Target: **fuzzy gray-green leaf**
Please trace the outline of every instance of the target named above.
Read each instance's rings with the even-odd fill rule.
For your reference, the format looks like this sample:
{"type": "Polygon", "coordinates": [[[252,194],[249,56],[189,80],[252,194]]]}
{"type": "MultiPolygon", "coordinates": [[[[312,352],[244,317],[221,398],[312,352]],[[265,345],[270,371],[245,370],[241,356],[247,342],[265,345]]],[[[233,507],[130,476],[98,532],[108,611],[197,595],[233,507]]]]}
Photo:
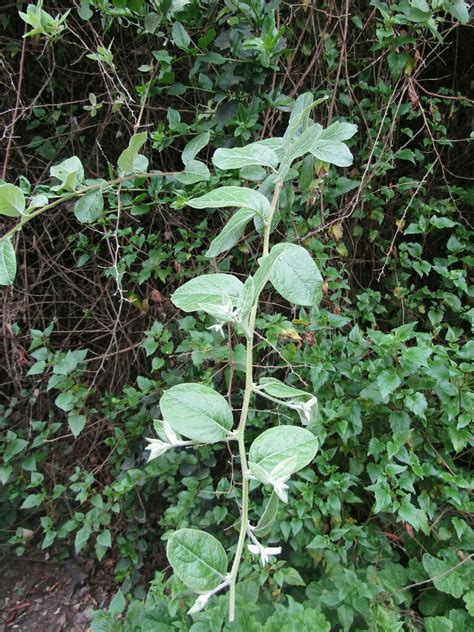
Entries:
{"type": "Polygon", "coordinates": [[[232,412],[225,398],[209,386],[191,383],[176,385],[164,392],[160,400],[160,408],[163,418],[171,427],[174,431],[192,440],[205,443],[212,443],[224,440],[233,426],[233,417],[232,412]]]}
{"type": "Polygon", "coordinates": [[[226,553],[221,543],[214,537],[206,532],[196,529],[180,529],[171,535],[167,544],[167,556],[175,574],[187,587],[198,593],[203,593],[213,590],[224,580],[227,570],[228,561],[226,553]]]}

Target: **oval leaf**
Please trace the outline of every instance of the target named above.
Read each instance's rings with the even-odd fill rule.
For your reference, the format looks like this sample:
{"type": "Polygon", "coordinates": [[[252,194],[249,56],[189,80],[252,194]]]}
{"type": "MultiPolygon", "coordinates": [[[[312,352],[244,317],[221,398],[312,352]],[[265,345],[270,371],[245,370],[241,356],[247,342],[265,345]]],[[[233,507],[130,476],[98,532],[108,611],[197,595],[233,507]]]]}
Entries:
{"type": "Polygon", "coordinates": [[[0,187],[0,215],[12,217],[17,217],[24,213],[25,207],[25,196],[20,188],[12,184],[2,184],[0,187]]]}
{"type": "Polygon", "coordinates": [[[127,147],[121,154],[118,160],[118,166],[124,175],[132,174],[138,171],[142,171],[146,170],[148,162],[144,156],[140,156],[138,153],[141,148],[145,143],[147,139],[147,132],[142,132],[132,136],[127,147]]]}
{"type": "Polygon", "coordinates": [[[176,173],[175,178],[177,181],[185,185],[190,185],[198,182],[210,180],[210,173],[208,167],[203,162],[196,160],[190,160],[186,163],[184,172],[176,173]]]}
{"type": "Polygon", "coordinates": [[[253,530],[253,532],[257,538],[266,536],[270,531],[272,525],[277,515],[279,506],[279,499],[277,494],[273,491],[271,495],[269,500],[266,505],[263,513],[257,525],[253,530]]]}
{"type": "Polygon", "coordinates": [[[76,156],[72,156],[58,165],[52,166],[50,170],[50,175],[59,180],[61,184],[51,188],[55,191],[62,190],[73,192],[77,187],[84,179],[84,170],[80,159],[76,156]]]}
{"type": "Polygon", "coordinates": [[[213,536],[203,531],[195,529],[180,529],[171,535],[167,544],[167,556],[175,574],[187,587],[196,592],[203,593],[213,590],[224,580],[227,570],[228,559],[222,544],[213,536]]]}
{"type": "Polygon", "coordinates": [[[163,418],[174,431],[194,441],[206,443],[212,443],[224,440],[233,426],[233,419],[232,412],[225,398],[210,387],[203,385],[191,383],[186,383],[174,386],[165,392],[160,399],[160,407],[163,418]]]}
{"type": "Polygon", "coordinates": [[[213,156],[212,161],[216,167],[223,170],[234,169],[255,165],[271,167],[275,168],[278,164],[279,160],[277,154],[269,147],[264,146],[258,143],[252,143],[242,148],[235,148],[229,149],[223,148],[217,149],[213,156]]]}
{"type": "Polygon", "coordinates": [[[229,186],[224,186],[216,189],[202,196],[190,200],[186,203],[193,208],[203,209],[204,208],[215,208],[234,207],[253,209],[257,214],[265,216],[270,212],[270,204],[265,196],[258,192],[245,187],[229,186]]]}
{"type": "Polygon", "coordinates": [[[252,444],[249,451],[249,461],[256,464],[269,475],[275,467],[285,461],[292,460],[291,473],[299,471],[311,462],[316,455],[319,445],[318,439],[307,429],[294,426],[279,426],[264,431],[252,444]]]}
{"type": "Polygon", "coordinates": [[[9,238],[5,238],[0,241],[0,285],[10,285],[13,283],[16,273],[17,266],[16,265],[16,257],[13,245],[9,238]]]}
{"type": "Polygon", "coordinates": [[[232,275],[218,273],[216,274],[203,275],[192,279],[178,288],[171,297],[173,304],[180,309],[186,312],[198,311],[202,309],[201,304],[211,304],[218,305],[222,304],[224,294],[228,296],[235,306],[242,291],[243,285],[241,281],[232,275]]]}
{"type": "Polygon", "coordinates": [[[279,244],[273,248],[272,252],[276,250],[278,254],[270,270],[269,278],[273,286],[283,298],[296,305],[315,306],[321,301],[323,280],[315,263],[307,251],[302,247],[295,244],[279,244]]]}
{"type": "Polygon", "coordinates": [[[196,136],[187,144],[183,150],[182,155],[182,160],[185,165],[190,161],[194,159],[197,154],[209,143],[210,137],[210,132],[204,132],[196,136]]]}
{"type": "Polygon", "coordinates": [[[304,400],[311,397],[309,393],[287,385],[276,378],[261,378],[258,390],[278,399],[302,399],[304,400]]]}
{"type": "Polygon", "coordinates": [[[224,252],[232,248],[239,240],[247,225],[255,216],[255,212],[247,208],[242,208],[237,211],[227,223],[221,232],[211,243],[210,247],[206,253],[206,257],[215,257],[224,252]]]}
{"type": "Polygon", "coordinates": [[[351,152],[345,143],[335,140],[326,140],[319,138],[309,151],[319,160],[341,167],[346,167],[352,165],[353,161],[353,157],[351,152]]]}
{"type": "Polygon", "coordinates": [[[74,213],[77,220],[82,223],[91,223],[97,220],[103,214],[104,204],[102,190],[98,189],[87,193],[81,198],[77,202],[74,209],[74,213]]]}

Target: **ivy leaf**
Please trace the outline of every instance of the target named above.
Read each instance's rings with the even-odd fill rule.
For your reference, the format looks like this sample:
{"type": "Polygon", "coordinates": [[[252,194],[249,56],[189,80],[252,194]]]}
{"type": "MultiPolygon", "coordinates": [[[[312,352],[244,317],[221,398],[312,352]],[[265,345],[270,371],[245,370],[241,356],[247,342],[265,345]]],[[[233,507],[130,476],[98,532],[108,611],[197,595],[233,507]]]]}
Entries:
{"type": "Polygon", "coordinates": [[[423,619],[424,626],[426,632],[451,632],[453,629],[453,624],[451,620],[446,617],[442,616],[433,616],[431,617],[427,617],[423,619]]]}
{"type": "Polygon", "coordinates": [[[203,209],[206,208],[215,208],[234,207],[251,209],[259,215],[266,216],[270,210],[270,204],[266,197],[257,191],[245,187],[229,186],[225,186],[216,189],[199,197],[190,200],[186,203],[193,208],[203,209]]]}
{"type": "Polygon", "coordinates": [[[18,187],[12,184],[0,184],[0,215],[12,217],[17,217],[23,214],[26,206],[25,197],[22,190],[18,187]]]}
{"type": "Polygon", "coordinates": [[[436,589],[440,591],[448,594],[458,599],[462,596],[465,591],[468,584],[463,576],[461,569],[451,570],[457,563],[454,561],[443,560],[433,556],[426,552],[422,557],[423,566],[427,574],[431,578],[436,589]]]}
{"type": "Polygon", "coordinates": [[[242,282],[234,275],[217,273],[199,276],[192,279],[181,286],[172,294],[171,300],[176,307],[186,312],[190,312],[202,310],[201,304],[211,304],[218,305],[222,304],[224,295],[228,296],[233,304],[236,305],[243,288],[242,282]]]}
{"type": "Polygon", "coordinates": [[[410,496],[408,495],[404,497],[404,498],[398,511],[398,515],[400,519],[410,524],[416,531],[420,530],[427,535],[429,535],[429,526],[426,514],[424,511],[414,506],[410,501],[410,496]]]}
{"type": "Polygon", "coordinates": [[[249,451],[249,460],[269,474],[284,461],[292,459],[291,470],[290,474],[298,471],[310,463],[316,455],[319,445],[319,441],[309,430],[295,426],[287,426],[283,425],[266,430],[258,436],[252,444],[249,451]]]}
{"type": "Polygon", "coordinates": [[[76,156],[72,156],[58,165],[52,166],[50,170],[50,175],[60,181],[60,184],[52,187],[52,190],[57,191],[62,190],[72,192],[76,190],[79,185],[84,179],[84,170],[80,159],[76,156]]]}
{"type": "Polygon", "coordinates": [[[145,143],[147,139],[147,132],[142,132],[132,136],[127,147],[120,155],[117,164],[123,175],[127,175],[146,170],[148,166],[148,161],[145,156],[139,154],[138,152],[145,143]]]}
{"type": "Polygon", "coordinates": [[[74,213],[77,220],[82,223],[92,223],[98,219],[102,215],[104,208],[104,203],[102,191],[98,189],[87,193],[77,201],[74,209],[74,213]]]}
{"type": "Polygon", "coordinates": [[[212,242],[205,256],[210,258],[215,257],[224,252],[231,249],[238,242],[248,223],[255,217],[255,213],[253,210],[246,208],[241,208],[236,212],[223,228],[221,232],[212,242]]]}
{"type": "Polygon", "coordinates": [[[12,242],[10,238],[3,238],[0,242],[0,285],[11,285],[15,279],[17,267],[16,260],[16,254],[12,242]]]}
{"type": "Polygon", "coordinates": [[[394,370],[384,370],[377,376],[376,381],[378,387],[382,398],[385,399],[392,393],[400,386],[401,382],[400,378],[394,370]]]}
{"type": "Polygon", "coordinates": [[[184,148],[181,156],[182,160],[185,165],[190,161],[194,159],[197,154],[206,146],[208,145],[210,138],[210,132],[204,132],[194,137],[184,148]]]}
{"type": "Polygon", "coordinates": [[[416,415],[422,418],[425,418],[425,411],[428,405],[425,397],[423,393],[418,392],[411,394],[407,395],[404,399],[404,403],[407,408],[416,415]]]}
{"type": "Polygon", "coordinates": [[[210,178],[210,173],[208,167],[203,162],[196,160],[190,160],[186,163],[184,172],[175,174],[175,179],[182,184],[189,185],[204,181],[208,181],[210,178]]]}
{"type": "Polygon", "coordinates": [[[180,529],[171,535],[167,544],[167,556],[175,574],[187,587],[196,592],[201,593],[211,591],[224,581],[228,562],[225,550],[220,542],[214,537],[206,532],[195,529],[180,529]]]}
{"type": "Polygon", "coordinates": [[[231,148],[233,149],[220,148],[216,150],[212,158],[213,165],[221,170],[238,169],[244,167],[257,165],[275,168],[279,162],[279,158],[273,149],[258,142],[256,143],[251,143],[241,148],[231,148]]]}
{"type": "Polygon", "coordinates": [[[177,385],[165,391],[160,400],[160,409],[164,419],[174,431],[192,440],[205,443],[212,443],[224,440],[233,426],[233,417],[232,412],[225,398],[210,387],[203,385],[191,383],[177,385]]]}

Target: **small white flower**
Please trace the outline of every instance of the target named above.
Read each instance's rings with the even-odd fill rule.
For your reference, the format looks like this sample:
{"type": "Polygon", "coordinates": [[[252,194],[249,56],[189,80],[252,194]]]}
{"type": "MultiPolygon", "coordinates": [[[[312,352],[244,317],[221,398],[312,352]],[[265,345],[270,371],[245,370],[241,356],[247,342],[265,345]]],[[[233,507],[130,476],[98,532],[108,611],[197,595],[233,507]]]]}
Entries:
{"type": "Polygon", "coordinates": [[[224,323],[222,322],[217,322],[217,323],[209,327],[208,326],[208,330],[213,331],[220,334],[223,338],[225,338],[225,334],[223,328],[224,323]]]}
{"type": "Polygon", "coordinates": [[[205,607],[211,596],[212,596],[219,592],[228,586],[230,582],[230,577],[231,576],[227,575],[222,583],[212,590],[204,593],[199,596],[193,605],[190,609],[187,614],[194,614],[199,612],[205,607]]]}
{"type": "Polygon", "coordinates": [[[270,479],[269,483],[273,486],[274,490],[277,495],[284,503],[288,503],[288,486],[285,482],[290,478],[288,477],[277,479],[270,479]]]}
{"type": "Polygon", "coordinates": [[[178,436],[169,424],[168,422],[164,421],[163,422],[163,430],[166,437],[171,445],[175,446],[180,444],[180,439],[178,436]]]}
{"type": "Polygon", "coordinates": [[[259,543],[256,542],[255,544],[248,544],[247,547],[252,554],[260,556],[260,562],[264,567],[269,561],[269,556],[276,556],[281,554],[281,547],[264,547],[259,543]]]}
{"type": "Polygon", "coordinates": [[[189,615],[197,613],[201,611],[206,605],[213,593],[212,592],[208,592],[199,596],[193,605],[189,610],[187,613],[189,615]]]}
{"type": "Polygon", "coordinates": [[[313,395],[308,401],[304,402],[298,404],[297,408],[300,413],[301,418],[303,423],[308,424],[311,422],[312,415],[313,409],[317,404],[317,398],[313,395]]]}
{"type": "Polygon", "coordinates": [[[150,451],[150,453],[147,462],[149,462],[165,453],[168,449],[172,447],[170,444],[159,439],[145,438],[150,443],[145,449],[150,451]]]}

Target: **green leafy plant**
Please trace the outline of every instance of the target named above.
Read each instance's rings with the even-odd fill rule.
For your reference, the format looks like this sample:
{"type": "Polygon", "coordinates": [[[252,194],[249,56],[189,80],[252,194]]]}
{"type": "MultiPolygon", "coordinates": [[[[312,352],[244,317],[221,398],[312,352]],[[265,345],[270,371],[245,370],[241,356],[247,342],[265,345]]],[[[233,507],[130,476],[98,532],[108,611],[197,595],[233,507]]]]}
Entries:
{"type": "Polygon", "coordinates": [[[65,22],[71,10],[67,10],[62,16],[53,17],[43,9],[43,0],[38,0],[37,5],[29,4],[25,13],[19,12],[21,19],[33,28],[26,33],[25,37],[31,37],[41,35],[49,39],[55,39],[65,30],[65,22]]]}
{"type": "Polygon", "coordinates": [[[317,307],[322,295],[322,277],[310,254],[300,245],[284,242],[269,247],[282,188],[298,176],[298,168],[306,156],[326,163],[346,166],[351,164],[352,156],[345,142],[355,134],[356,126],[338,121],[325,129],[311,119],[311,111],[315,105],[313,97],[309,92],[296,99],[285,135],[233,149],[217,149],[212,159],[214,166],[222,171],[257,168],[266,172],[260,191],[242,186],[219,187],[187,202],[189,206],[200,209],[230,207],[238,209],[220,233],[214,238],[205,256],[213,258],[231,249],[240,239],[248,223],[252,221],[261,230],[262,254],[256,271],[243,282],[231,274],[216,273],[196,277],[178,288],[171,298],[175,306],[186,312],[204,311],[216,321],[210,328],[224,335],[224,325],[246,339],[245,386],[238,427],[233,429],[233,412],[225,398],[209,386],[200,384],[180,384],[165,391],[160,400],[161,420],[158,425],[160,439],[148,439],[151,461],[173,447],[237,441],[240,463],[240,524],[237,545],[230,569],[226,551],[215,537],[197,529],[181,529],[168,536],[167,554],[174,571],[186,586],[200,595],[189,613],[196,613],[204,608],[212,595],[229,588],[229,622],[235,619],[236,584],[245,546],[264,566],[270,557],[280,553],[282,548],[262,545],[258,538],[269,530],[276,516],[279,501],[288,502],[287,480],[313,460],[320,445],[318,436],[309,429],[290,425],[280,425],[266,430],[255,439],[248,450],[246,443],[248,416],[251,397],[256,394],[298,411],[303,424],[311,426],[318,400],[310,394],[269,377],[262,377],[256,385],[253,367],[255,326],[260,296],[269,282],[280,295],[292,305],[317,307]],[[272,495],[258,524],[254,526],[249,522],[250,480],[272,488],[272,495]]]}

